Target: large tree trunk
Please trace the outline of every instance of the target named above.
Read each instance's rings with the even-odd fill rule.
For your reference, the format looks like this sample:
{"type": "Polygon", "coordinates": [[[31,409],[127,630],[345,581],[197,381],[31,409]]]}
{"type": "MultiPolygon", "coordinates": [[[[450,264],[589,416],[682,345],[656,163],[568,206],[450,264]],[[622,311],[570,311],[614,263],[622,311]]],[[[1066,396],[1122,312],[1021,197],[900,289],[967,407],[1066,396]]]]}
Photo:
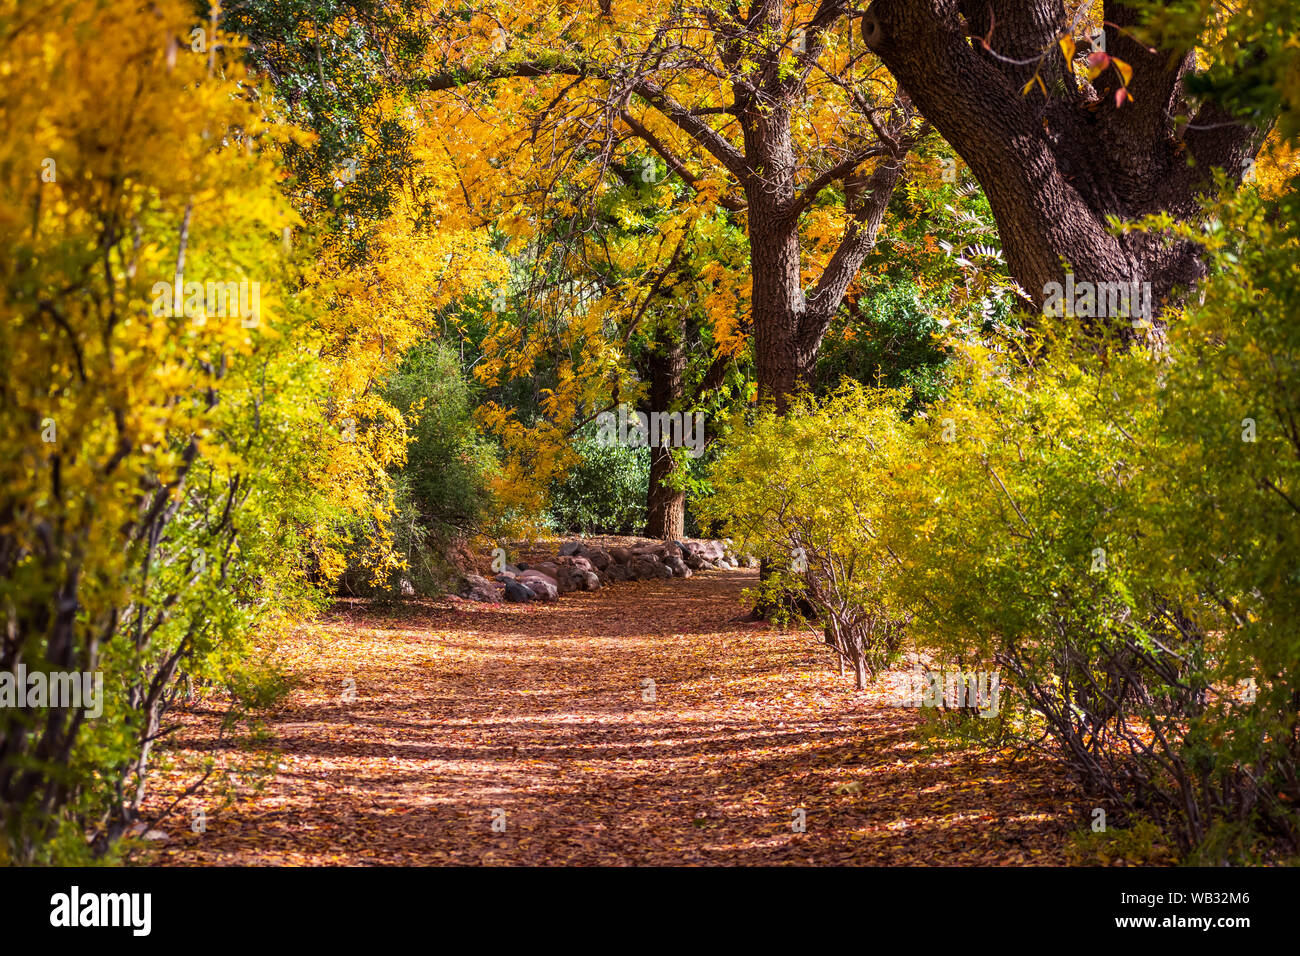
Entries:
{"type": "MultiPolygon", "coordinates": [[[[647,498],[647,520],[646,535],[653,538],[676,539],[684,537],[685,493],[669,486],[668,482],[678,467],[670,448],[651,444],[649,482],[647,498]]],[[[683,329],[664,329],[658,346],[648,359],[651,383],[647,413],[682,409],[684,402],[684,373],[686,366],[686,354],[682,337],[683,329]]],[[[684,410],[680,414],[687,415],[691,413],[684,410]]]]}
{"type": "Polygon", "coordinates": [[[758,205],[750,205],[750,252],[752,267],[751,305],[753,317],[755,363],[760,401],[771,401],[784,410],[787,401],[810,376],[816,353],[802,351],[800,345],[800,321],[805,310],[804,295],[801,287],[799,237],[794,223],[782,219],[776,210],[758,205]]]}
{"type": "Polygon", "coordinates": [[[1070,25],[1061,0],[873,0],[862,22],[863,35],[919,109],[968,164],[990,200],[1011,272],[1031,301],[1041,307],[1049,283],[1063,283],[1068,271],[1080,282],[1150,283],[1153,306],[1177,301],[1206,272],[1197,245],[1154,233],[1111,234],[1106,217],[1130,220],[1162,212],[1184,221],[1198,213],[1197,195],[1212,185],[1211,167],[1221,167],[1236,181],[1258,146],[1258,132],[1234,121],[1211,104],[1193,111],[1183,98],[1184,78],[1195,62],[1191,51],[1148,51],[1120,29],[1136,23],[1134,11],[1111,0],[1104,3],[1105,51],[1133,66],[1128,99],[1119,105],[1120,72],[1111,66],[1091,84],[1078,82],[1056,42],[1070,25]],[[1027,95],[1022,92],[1037,70],[1051,97],[1045,97],[1036,82],[1027,95]],[[1177,123],[1177,115],[1192,116],[1185,129],[1177,123]]]}
{"type": "Polygon", "coordinates": [[[650,451],[650,465],[646,537],[670,540],[684,537],[685,493],[667,485],[677,466],[669,449],[653,446],[650,451]]]}
{"type": "Polygon", "coordinates": [[[804,294],[798,220],[809,198],[796,187],[795,174],[798,165],[792,145],[789,111],[765,104],[741,115],[747,155],[757,171],[745,179],[752,275],[751,306],[753,314],[755,359],[760,401],[771,402],[782,412],[794,394],[812,384],[814,366],[824,337],[850,285],[874,245],[889,202],[904,173],[902,158],[912,142],[906,139],[896,155],[884,155],[871,175],[860,176],[851,168],[844,174],[848,220],[843,238],[813,287],[804,294]]]}

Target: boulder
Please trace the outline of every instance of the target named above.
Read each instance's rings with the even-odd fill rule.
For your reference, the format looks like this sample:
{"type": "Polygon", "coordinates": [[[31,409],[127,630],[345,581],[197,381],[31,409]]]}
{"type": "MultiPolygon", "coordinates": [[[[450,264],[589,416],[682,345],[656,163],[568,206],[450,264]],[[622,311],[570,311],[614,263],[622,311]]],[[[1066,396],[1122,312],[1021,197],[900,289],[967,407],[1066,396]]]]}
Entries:
{"type": "Polygon", "coordinates": [[[518,582],[517,580],[507,580],[504,586],[504,597],[507,602],[516,603],[525,603],[534,599],[536,594],[527,586],[518,582]]]}
{"type": "Polygon", "coordinates": [[[532,566],[530,570],[537,570],[547,575],[552,578],[556,578],[559,570],[559,565],[554,562],[541,562],[532,566]]]}
{"type": "Polygon", "coordinates": [[[629,562],[631,558],[631,551],[623,547],[615,546],[608,549],[608,553],[612,560],[621,564],[625,564],[629,562]]]}
{"type": "Polygon", "coordinates": [[[611,562],[609,566],[602,572],[605,578],[607,583],[613,583],[624,582],[629,579],[628,569],[626,565],[615,562],[611,562]]]}
{"type": "Polygon", "coordinates": [[[674,554],[669,556],[665,559],[664,563],[670,570],[673,576],[685,578],[691,576],[692,572],[687,566],[684,561],[679,555],[674,554]]]}
{"type": "Polygon", "coordinates": [[[723,558],[725,553],[724,545],[720,541],[703,539],[689,539],[683,543],[705,561],[716,562],[723,558]]]}
{"type": "Polygon", "coordinates": [[[594,591],[599,590],[602,585],[598,574],[593,571],[586,571],[582,573],[585,584],[585,590],[590,591],[594,591]]]}
{"type": "Polygon", "coordinates": [[[571,556],[580,554],[583,549],[583,543],[579,540],[569,540],[562,544],[559,550],[559,556],[571,556]]]}
{"type": "Polygon", "coordinates": [[[534,595],[534,599],[546,602],[556,601],[559,596],[558,587],[554,581],[538,573],[537,577],[521,581],[534,595]]]}
{"type": "Polygon", "coordinates": [[[635,567],[638,562],[647,561],[662,563],[663,557],[656,549],[643,547],[639,547],[632,552],[628,567],[635,567]]]}
{"type": "Polygon", "coordinates": [[[460,592],[462,596],[469,600],[490,603],[498,603],[502,597],[499,586],[476,574],[467,574],[460,592]]]}
{"type": "Polygon", "coordinates": [[[566,564],[559,568],[556,577],[559,594],[586,589],[586,583],[584,572],[570,565],[566,564]]]}
{"type": "Polygon", "coordinates": [[[557,584],[556,580],[554,577],[533,569],[530,569],[520,574],[516,579],[521,583],[532,588],[532,582],[538,582],[548,584],[554,588],[557,584]]]}
{"type": "Polygon", "coordinates": [[[513,573],[508,570],[504,570],[494,575],[496,576],[492,579],[498,583],[504,584],[509,581],[513,581],[517,578],[517,573],[513,573]]]}
{"type": "Polygon", "coordinates": [[[585,558],[594,566],[597,571],[603,572],[608,568],[612,561],[611,555],[603,549],[594,547],[585,549],[582,553],[585,558]]]}
{"type": "Polygon", "coordinates": [[[581,571],[586,572],[595,571],[596,569],[590,561],[585,557],[581,556],[565,556],[560,559],[561,563],[574,567],[581,571]]]}
{"type": "Polygon", "coordinates": [[[629,564],[629,572],[632,577],[639,580],[645,579],[671,577],[672,573],[662,562],[657,555],[643,552],[635,555],[629,564]]]}

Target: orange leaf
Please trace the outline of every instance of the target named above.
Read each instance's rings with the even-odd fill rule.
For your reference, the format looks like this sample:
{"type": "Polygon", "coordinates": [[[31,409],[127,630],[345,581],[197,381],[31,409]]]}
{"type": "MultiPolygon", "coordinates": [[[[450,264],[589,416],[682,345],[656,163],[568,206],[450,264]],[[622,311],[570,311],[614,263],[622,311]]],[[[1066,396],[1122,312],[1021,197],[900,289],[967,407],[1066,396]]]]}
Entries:
{"type": "Polygon", "coordinates": [[[1111,61],[1114,65],[1120,74],[1124,85],[1127,86],[1132,79],[1133,71],[1131,65],[1121,59],[1112,57],[1111,61]]]}

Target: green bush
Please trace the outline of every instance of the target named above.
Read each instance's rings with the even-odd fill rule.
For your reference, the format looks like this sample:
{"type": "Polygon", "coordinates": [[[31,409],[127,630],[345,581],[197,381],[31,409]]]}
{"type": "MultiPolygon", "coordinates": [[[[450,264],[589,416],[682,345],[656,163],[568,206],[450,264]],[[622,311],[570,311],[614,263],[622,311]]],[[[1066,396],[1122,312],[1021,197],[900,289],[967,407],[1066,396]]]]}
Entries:
{"type": "Polygon", "coordinates": [[[550,527],[560,533],[633,535],[644,532],[649,478],[649,449],[615,445],[603,446],[591,435],[576,440],[574,449],[581,458],[581,462],[551,487],[545,521],[550,527]]]}
{"type": "Polygon", "coordinates": [[[885,545],[886,526],[902,516],[893,508],[890,482],[881,480],[891,463],[909,459],[908,446],[916,440],[903,414],[909,394],[867,389],[847,383],[821,403],[806,395],[796,402],[790,415],[778,415],[770,407],[761,409],[748,426],[732,425],[731,440],[710,470],[712,493],[698,502],[702,520],[722,522],[741,550],[762,559],[773,569],[756,598],[769,604],[792,592],[809,601],[824,624],[827,642],[853,667],[857,688],[894,661],[901,645],[907,614],[898,614],[889,591],[894,562],[885,545]]]}
{"type": "Polygon", "coordinates": [[[495,446],[480,435],[473,420],[474,394],[456,353],[442,343],[432,340],[409,351],[387,385],[385,398],[407,418],[411,440],[400,476],[409,498],[430,531],[443,537],[480,530],[490,512],[489,480],[496,463],[495,446]]]}
{"type": "MultiPolygon", "coordinates": [[[[731,534],[786,568],[795,547],[804,548],[809,568],[793,585],[813,596],[827,619],[874,623],[903,621],[918,650],[962,670],[996,668],[1001,674],[1007,733],[1029,745],[1044,735],[1112,820],[1151,818],[1185,856],[1214,863],[1293,859],[1300,851],[1300,474],[1300,286],[1293,268],[1300,241],[1300,200],[1293,191],[1270,216],[1249,193],[1215,209],[1217,226],[1199,235],[1215,268],[1203,301],[1138,345],[1056,323],[1038,334],[956,349],[948,396],[908,419],[906,394],[845,388],[819,403],[804,401],[787,420],[765,412],[734,433],[714,470],[712,514],[729,515],[731,534]]],[[[876,666],[888,660],[889,641],[876,643],[876,666]]]]}
{"type": "Polygon", "coordinates": [[[409,441],[405,462],[394,474],[393,510],[389,526],[393,549],[403,566],[384,570],[376,580],[365,559],[369,537],[379,533],[378,522],[364,522],[352,527],[353,548],[339,588],[346,593],[385,598],[401,597],[404,581],[416,595],[438,595],[453,585],[459,573],[447,553],[470,535],[491,529],[493,514],[490,481],[497,465],[496,445],[480,436],[473,419],[474,391],[462,369],[458,355],[444,344],[432,339],[408,351],[387,383],[384,397],[406,420],[409,441]]]}
{"type": "Polygon", "coordinates": [[[938,295],[925,299],[912,283],[903,281],[880,288],[857,303],[857,311],[848,322],[829,333],[816,366],[816,389],[820,394],[832,391],[845,376],[869,386],[910,389],[913,407],[924,406],[940,397],[943,389],[943,369],[950,356],[935,337],[943,331],[939,321],[944,305],[938,295]]]}

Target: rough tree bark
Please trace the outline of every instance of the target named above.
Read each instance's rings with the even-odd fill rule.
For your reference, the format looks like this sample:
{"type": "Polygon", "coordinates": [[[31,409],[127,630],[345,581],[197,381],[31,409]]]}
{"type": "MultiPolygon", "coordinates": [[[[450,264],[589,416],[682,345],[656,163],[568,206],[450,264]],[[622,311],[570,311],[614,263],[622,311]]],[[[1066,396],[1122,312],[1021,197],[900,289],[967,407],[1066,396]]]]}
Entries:
{"type": "MultiPolygon", "coordinates": [[[[647,538],[678,539],[684,536],[685,493],[670,487],[668,482],[677,467],[669,447],[652,444],[650,448],[650,468],[647,501],[647,538]]],[[[667,411],[681,406],[684,398],[684,373],[686,366],[686,351],[681,336],[665,331],[658,348],[648,358],[650,382],[648,413],[667,411]]]]}
{"type": "MultiPolygon", "coordinates": [[[[732,83],[734,101],[729,111],[740,121],[743,150],[728,166],[739,181],[746,197],[753,281],[751,300],[759,397],[784,411],[790,397],[809,383],[820,345],[847,289],[873,247],[889,201],[903,174],[903,158],[915,140],[906,134],[909,118],[905,109],[896,110],[889,128],[876,127],[878,138],[801,187],[798,175],[803,166],[794,146],[792,113],[806,93],[808,77],[824,45],[824,30],[849,11],[846,3],[828,0],[820,5],[806,28],[807,42],[800,58],[802,69],[782,70],[782,48],[762,59],[754,79],[732,83]],[[798,219],[822,189],[835,180],[844,183],[850,220],[841,242],[812,288],[804,293],[798,219]],[[871,176],[861,176],[857,169],[871,156],[880,160],[871,176]]],[[[719,34],[732,40],[721,45],[721,60],[733,75],[744,75],[742,60],[755,58],[754,45],[744,38],[767,31],[776,36],[784,31],[785,4],[777,0],[753,3],[741,33],[719,23],[719,34]]]]}
{"type": "Polygon", "coordinates": [[[1191,50],[1148,50],[1126,32],[1138,21],[1134,9],[1112,0],[1104,2],[1105,52],[1132,65],[1131,98],[1119,105],[1116,95],[1122,82],[1116,68],[1107,69],[1091,84],[1077,80],[1056,41],[1072,32],[1063,0],[873,0],[862,19],[863,36],[922,114],[958,152],[986,192],[997,221],[1011,273],[1034,304],[1041,307],[1047,283],[1062,282],[1068,270],[1081,282],[1150,283],[1154,306],[1176,302],[1206,271],[1196,244],[1140,232],[1115,237],[1107,227],[1108,215],[1126,221],[1161,212],[1183,221],[1196,216],[1198,196],[1211,184],[1213,166],[1238,181],[1258,147],[1261,132],[1235,121],[1211,103],[1196,107],[1186,101],[1184,83],[1195,62],[1191,50]],[[1045,97],[1037,83],[1027,96],[1021,93],[1037,72],[1050,96],[1045,97]]]}

